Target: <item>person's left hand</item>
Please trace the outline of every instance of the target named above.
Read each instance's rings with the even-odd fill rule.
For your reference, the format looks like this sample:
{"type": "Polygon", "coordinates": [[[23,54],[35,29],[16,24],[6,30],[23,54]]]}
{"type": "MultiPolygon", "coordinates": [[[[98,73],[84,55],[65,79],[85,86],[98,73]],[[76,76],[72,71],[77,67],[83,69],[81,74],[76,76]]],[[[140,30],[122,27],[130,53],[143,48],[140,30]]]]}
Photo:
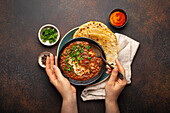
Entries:
{"type": "Polygon", "coordinates": [[[111,69],[108,65],[107,67],[108,69],[106,73],[108,74],[111,73],[111,75],[107,83],[106,84],[105,88],[106,94],[106,100],[113,101],[113,102],[117,102],[118,97],[124,88],[126,86],[127,82],[125,74],[125,71],[123,67],[120,62],[116,59],[115,61],[117,66],[115,66],[115,67],[112,71],[111,69]],[[125,79],[121,80],[117,75],[118,75],[118,71],[119,71],[123,74],[123,78],[125,79]]]}
{"type": "Polygon", "coordinates": [[[50,56],[51,57],[47,57],[46,64],[46,72],[49,78],[51,83],[54,85],[61,95],[63,99],[64,100],[68,100],[75,99],[76,101],[76,88],[72,85],[70,83],[62,74],[60,70],[57,65],[57,58],[55,55],[55,66],[54,63],[54,57],[51,53],[50,56]]]}

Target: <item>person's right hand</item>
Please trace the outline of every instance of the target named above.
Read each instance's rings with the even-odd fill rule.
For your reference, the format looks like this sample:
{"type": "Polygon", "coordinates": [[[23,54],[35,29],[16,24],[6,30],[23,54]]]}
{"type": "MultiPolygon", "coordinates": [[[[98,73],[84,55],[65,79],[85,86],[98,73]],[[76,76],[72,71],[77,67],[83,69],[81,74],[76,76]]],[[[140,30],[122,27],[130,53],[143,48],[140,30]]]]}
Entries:
{"type": "Polygon", "coordinates": [[[108,74],[111,73],[111,74],[110,78],[106,84],[105,88],[106,96],[106,100],[113,102],[116,102],[118,98],[118,97],[124,88],[126,86],[127,82],[125,75],[125,71],[123,67],[120,62],[116,59],[115,61],[117,66],[115,66],[115,67],[112,71],[111,68],[107,66],[108,70],[107,72],[108,74]],[[123,75],[124,79],[122,80],[119,78],[118,78],[117,74],[118,76],[118,69],[123,75]]]}
{"type": "Polygon", "coordinates": [[[61,95],[63,99],[62,107],[61,109],[61,113],[78,113],[77,106],[76,92],[76,88],[72,85],[70,83],[62,74],[60,70],[57,65],[57,57],[55,57],[55,66],[54,63],[54,58],[52,54],[50,54],[50,57],[47,57],[46,64],[46,71],[51,83],[54,85],[61,95]]]}
{"type": "Polygon", "coordinates": [[[50,57],[47,57],[46,64],[46,71],[51,83],[54,85],[61,95],[64,101],[65,100],[72,99],[76,100],[76,88],[72,85],[70,83],[62,74],[60,70],[57,65],[57,57],[55,57],[55,66],[54,63],[54,58],[52,54],[50,54],[50,57]]]}

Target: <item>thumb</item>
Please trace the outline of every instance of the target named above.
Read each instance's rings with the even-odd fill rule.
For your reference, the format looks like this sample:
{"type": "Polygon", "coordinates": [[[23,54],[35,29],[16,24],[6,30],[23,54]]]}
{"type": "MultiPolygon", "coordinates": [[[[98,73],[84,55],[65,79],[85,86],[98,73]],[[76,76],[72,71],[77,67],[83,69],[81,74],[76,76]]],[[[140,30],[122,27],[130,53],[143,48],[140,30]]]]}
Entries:
{"type": "Polygon", "coordinates": [[[115,82],[117,79],[118,70],[116,66],[112,71],[109,81],[110,82],[115,82]]]}

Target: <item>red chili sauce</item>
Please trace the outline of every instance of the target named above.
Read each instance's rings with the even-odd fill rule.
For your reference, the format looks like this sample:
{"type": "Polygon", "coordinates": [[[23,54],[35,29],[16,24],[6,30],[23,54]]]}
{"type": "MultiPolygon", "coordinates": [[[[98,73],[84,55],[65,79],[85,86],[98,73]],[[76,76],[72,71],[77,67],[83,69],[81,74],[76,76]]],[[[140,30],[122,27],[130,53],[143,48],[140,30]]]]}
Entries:
{"type": "Polygon", "coordinates": [[[88,80],[97,75],[101,68],[102,63],[102,59],[97,57],[96,53],[92,50],[88,42],[82,41],[77,41],[73,43],[72,43],[64,49],[63,53],[61,55],[61,62],[60,60],[61,67],[65,74],[70,78],[75,80],[82,81],[88,80]]]}
{"type": "Polygon", "coordinates": [[[124,14],[121,12],[117,11],[113,13],[109,16],[111,17],[109,18],[111,23],[115,26],[120,26],[124,25],[124,24],[126,20],[125,14],[124,14]]]}

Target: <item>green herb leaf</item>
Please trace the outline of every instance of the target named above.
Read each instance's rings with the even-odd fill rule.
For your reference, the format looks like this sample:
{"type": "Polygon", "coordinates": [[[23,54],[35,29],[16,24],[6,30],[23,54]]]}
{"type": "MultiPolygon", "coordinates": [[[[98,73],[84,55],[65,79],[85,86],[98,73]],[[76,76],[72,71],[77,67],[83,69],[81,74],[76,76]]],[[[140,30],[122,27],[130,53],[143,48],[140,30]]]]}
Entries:
{"type": "Polygon", "coordinates": [[[76,56],[80,55],[80,52],[78,50],[76,53],[76,56]]]}
{"type": "Polygon", "coordinates": [[[72,75],[74,71],[72,71],[71,74],[72,75]]]}
{"type": "Polygon", "coordinates": [[[84,51],[82,47],[81,49],[81,53],[85,52],[84,51]]]}
{"type": "Polygon", "coordinates": [[[43,40],[43,42],[46,42],[46,40],[43,40]]]}
{"type": "Polygon", "coordinates": [[[68,71],[70,72],[71,70],[69,67],[68,71]]]}
{"type": "Polygon", "coordinates": [[[78,55],[77,60],[80,61],[80,56],[79,57],[78,55]]]}
{"type": "Polygon", "coordinates": [[[82,47],[85,45],[83,44],[79,45],[82,47]]]}
{"type": "Polygon", "coordinates": [[[67,63],[65,64],[69,67],[71,66],[67,63]]]}
{"type": "Polygon", "coordinates": [[[76,57],[76,54],[71,55],[74,57],[76,57]]]}
{"type": "Polygon", "coordinates": [[[65,62],[66,63],[70,60],[66,59],[65,62]]]}
{"type": "Polygon", "coordinates": [[[77,45],[74,45],[72,48],[75,50],[77,47],[77,45]]]}
{"type": "Polygon", "coordinates": [[[74,57],[73,56],[72,61],[76,61],[76,58],[74,57]]]}
{"type": "Polygon", "coordinates": [[[69,58],[70,56],[69,55],[65,58],[69,58]]]}
{"type": "Polygon", "coordinates": [[[69,55],[72,56],[72,51],[70,51],[69,55]]]}
{"type": "Polygon", "coordinates": [[[86,47],[88,50],[88,52],[91,46],[87,45],[86,47]]]}
{"type": "Polygon", "coordinates": [[[64,70],[67,71],[67,69],[68,68],[64,67],[64,70]]]}
{"type": "Polygon", "coordinates": [[[78,63],[76,63],[75,64],[78,68],[78,63]]]}
{"type": "Polygon", "coordinates": [[[68,54],[68,50],[66,49],[67,54],[68,54]]]}
{"type": "Polygon", "coordinates": [[[88,56],[88,60],[89,58],[91,61],[92,58],[88,56]]]}
{"type": "Polygon", "coordinates": [[[53,41],[51,40],[49,40],[50,45],[53,41]]]}
{"type": "Polygon", "coordinates": [[[73,67],[73,66],[71,66],[70,68],[72,71],[73,67]]]}

